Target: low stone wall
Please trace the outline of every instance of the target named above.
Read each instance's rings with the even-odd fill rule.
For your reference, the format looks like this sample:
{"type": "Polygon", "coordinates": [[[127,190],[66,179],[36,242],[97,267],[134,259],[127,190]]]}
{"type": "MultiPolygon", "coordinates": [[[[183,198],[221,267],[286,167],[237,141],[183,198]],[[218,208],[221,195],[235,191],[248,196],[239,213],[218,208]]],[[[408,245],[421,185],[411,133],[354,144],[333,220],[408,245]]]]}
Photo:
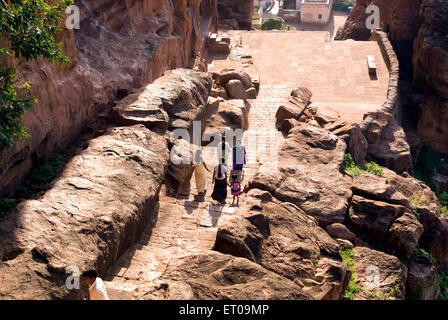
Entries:
{"type": "Polygon", "coordinates": [[[373,30],[371,39],[378,43],[389,72],[389,81],[386,100],[379,110],[365,114],[361,127],[368,143],[368,150],[366,160],[370,161],[374,161],[398,173],[409,172],[413,172],[412,158],[409,145],[406,138],[406,134],[400,124],[399,114],[400,104],[398,84],[399,86],[399,61],[386,33],[380,30],[373,30]]]}
{"type": "Polygon", "coordinates": [[[364,116],[364,120],[361,124],[361,126],[369,144],[377,143],[384,129],[389,123],[389,122],[397,112],[399,100],[398,93],[399,69],[399,61],[385,32],[378,30],[372,30],[372,40],[377,42],[381,50],[385,62],[389,71],[389,83],[387,93],[387,98],[380,110],[373,112],[366,113],[364,116]]]}

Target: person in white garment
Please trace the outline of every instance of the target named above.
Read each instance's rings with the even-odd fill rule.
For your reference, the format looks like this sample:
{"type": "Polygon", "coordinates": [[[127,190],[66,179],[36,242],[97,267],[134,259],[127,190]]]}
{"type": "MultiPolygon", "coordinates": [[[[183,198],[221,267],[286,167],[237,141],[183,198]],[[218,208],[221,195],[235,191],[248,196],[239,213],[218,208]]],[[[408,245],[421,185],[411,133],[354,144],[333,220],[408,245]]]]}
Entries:
{"type": "Polygon", "coordinates": [[[89,300],[109,300],[109,299],[106,288],[101,278],[97,277],[97,272],[94,270],[88,270],[90,271],[85,271],[82,275],[82,279],[89,289],[89,300]]]}
{"type": "Polygon", "coordinates": [[[230,149],[230,146],[228,142],[226,142],[226,140],[224,136],[222,136],[222,139],[220,143],[218,143],[217,148],[218,163],[222,164],[226,166],[227,166],[229,153],[230,149]],[[224,158],[224,162],[222,162],[223,160],[224,158]]]}

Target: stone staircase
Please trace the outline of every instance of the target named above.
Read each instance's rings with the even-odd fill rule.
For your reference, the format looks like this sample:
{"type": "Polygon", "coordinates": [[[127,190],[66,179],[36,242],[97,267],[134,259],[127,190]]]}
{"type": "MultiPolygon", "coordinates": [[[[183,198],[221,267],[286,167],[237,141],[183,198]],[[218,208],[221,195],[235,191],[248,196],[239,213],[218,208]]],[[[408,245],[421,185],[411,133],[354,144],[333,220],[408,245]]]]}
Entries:
{"type": "MultiPolygon", "coordinates": [[[[218,220],[221,216],[235,213],[236,207],[232,206],[232,197],[229,189],[226,205],[217,204],[211,198],[212,189],[211,172],[207,186],[208,190],[204,199],[199,199],[196,195],[194,176],[191,181],[191,193],[187,196],[175,198],[166,196],[163,188],[160,194],[160,206],[157,220],[147,227],[139,242],[125,252],[110,270],[105,282],[110,298],[114,300],[128,300],[133,298],[139,287],[160,277],[171,259],[191,254],[203,252],[213,248],[216,237],[218,220]]],[[[216,148],[205,148],[203,155],[205,161],[211,169],[216,157],[216,148]]],[[[257,169],[252,166],[244,169],[245,183],[250,175],[257,169]]]]}

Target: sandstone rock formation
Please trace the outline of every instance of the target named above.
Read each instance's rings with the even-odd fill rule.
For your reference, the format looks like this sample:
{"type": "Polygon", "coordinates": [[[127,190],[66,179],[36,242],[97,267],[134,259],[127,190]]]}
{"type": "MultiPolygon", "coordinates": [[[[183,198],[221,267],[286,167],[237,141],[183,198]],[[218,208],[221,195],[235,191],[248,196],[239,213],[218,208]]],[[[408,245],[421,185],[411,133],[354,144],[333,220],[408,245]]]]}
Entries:
{"type": "Polygon", "coordinates": [[[66,268],[72,266],[77,267],[81,271],[88,269],[96,269],[102,275],[127,247],[138,240],[140,233],[149,222],[156,217],[159,191],[163,182],[168,163],[168,149],[164,138],[139,125],[125,128],[113,128],[105,135],[91,141],[87,149],[70,161],[62,174],[55,182],[51,189],[38,199],[23,202],[3,220],[0,227],[0,297],[4,299],[26,299],[77,298],[81,297],[81,290],[68,290],[65,285],[67,276],[66,268]]]}
{"type": "Polygon", "coordinates": [[[252,17],[254,9],[254,2],[251,0],[241,0],[237,1],[231,0],[218,0],[217,3],[220,22],[220,27],[231,29],[251,29],[252,25],[252,17]]]}
{"type": "Polygon", "coordinates": [[[147,287],[139,288],[136,299],[175,299],[226,300],[312,300],[311,296],[307,295],[296,283],[243,258],[239,258],[212,251],[201,254],[182,257],[170,261],[165,272],[161,275],[161,280],[154,284],[150,283],[147,287]]]}
{"type": "Polygon", "coordinates": [[[225,87],[228,95],[231,99],[245,99],[246,97],[246,92],[243,83],[239,80],[234,79],[229,81],[228,81],[225,87]]]}
{"type": "Polygon", "coordinates": [[[419,215],[419,220],[425,229],[419,241],[420,246],[433,255],[437,261],[436,265],[439,271],[444,271],[448,270],[448,261],[447,257],[448,247],[448,219],[444,218],[441,214],[438,201],[436,195],[422,182],[406,174],[403,176],[394,175],[391,185],[398,191],[408,199],[412,200],[414,206],[413,210],[419,215]]]}
{"type": "Polygon", "coordinates": [[[220,98],[209,98],[209,107],[208,107],[210,116],[207,119],[205,132],[211,133],[213,131],[224,132],[226,128],[246,130],[249,128],[248,116],[250,109],[250,103],[244,100],[233,99],[225,101],[220,98]]]}
{"type": "Polygon", "coordinates": [[[212,77],[214,81],[214,87],[213,85],[212,95],[216,97],[221,97],[224,99],[255,99],[258,92],[259,86],[259,82],[254,73],[250,74],[247,72],[241,70],[229,69],[224,69],[217,73],[212,73],[212,77]]]}
{"type": "Polygon", "coordinates": [[[355,163],[363,163],[366,158],[368,151],[369,146],[368,142],[363,133],[360,127],[357,123],[351,123],[344,121],[337,121],[332,123],[330,122],[324,127],[334,134],[342,139],[346,142],[347,146],[347,150],[351,155],[355,163]]]}
{"type": "Polygon", "coordinates": [[[278,155],[274,162],[263,165],[249,184],[249,189],[256,188],[268,191],[277,199],[295,204],[306,213],[316,218],[321,228],[333,223],[340,223],[344,221],[348,205],[348,201],[351,196],[350,185],[350,179],[339,171],[343,160],[346,144],[336,136],[323,129],[302,123],[292,129],[280,148],[278,155]]]}
{"type": "Polygon", "coordinates": [[[354,274],[356,283],[363,289],[359,298],[363,299],[372,299],[372,294],[379,296],[383,299],[388,299],[392,300],[399,299],[404,299],[408,268],[399,259],[394,256],[378,251],[363,247],[355,247],[354,252],[354,274]]]}
{"type": "Polygon", "coordinates": [[[167,71],[162,77],[129,95],[118,103],[113,109],[116,114],[113,119],[118,125],[124,125],[143,124],[149,128],[158,127],[171,130],[180,129],[191,129],[192,121],[205,121],[205,117],[207,110],[207,100],[211,89],[212,83],[210,76],[206,73],[181,68],[167,71]]]}
{"type": "Polygon", "coordinates": [[[63,42],[64,54],[70,58],[71,62],[63,68],[41,61],[33,63],[19,61],[17,68],[19,82],[28,82],[31,86],[31,94],[39,99],[39,103],[23,116],[23,122],[32,137],[18,142],[12,150],[0,155],[0,159],[3,165],[0,171],[0,195],[4,196],[12,193],[34,163],[44,161],[61,150],[80,133],[83,127],[100,113],[107,113],[116,98],[123,98],[129,90],[141,87],[144,83],[151,82],[161,75],[165,70],[188,66],[191,60],[201,48],[200,11],[212,16],[217,13],[213,10],[215,3],[201,5],[201,1],[189,1],[181,0],[165,1],[139,0],[131,3],[111,0],[87,0],[77,3],[81,10],[81,28],[77,30],[65,30],[56,39],[63,42]]]}
{"type": "Polygon", "coordinates": [[[391,119],[389,123],[382,132],[381,136],[377,142],[368,146],[368,160],[372,160],[383,166],[391,169],[398,173],[401,173],[407,171],[412,173],[412,159],[410,147],[407,141],[405,133],[403,129],[395,120],[391,119]]]}
{"type": "Polygon", "coordinates": [[[427,257],[423,255],[414,255],[412,260],[409,265],[409,269],[406,287],[407,298],[413,300],[438,300],[440,289],[437,271],[427,257]]]}
{"type": "Polygon", "coordinates": [[[370,37],[370,30],[366,28],[366,20],[368,16],[366,13],[366,9],[370,4],[371,0],[361,0],[357,1],[343,27],[340,27],[335,37],[335,40],[345,40],[349,39],[358,40],[368,40],[370,37]]]}
{"type": "Polygon", "coordinates": [[[215,246],[215,250],[251,260],[274,272],[295,282],[315,299],[339,299],[346,287],[351,275],[350,271],[339,255],[339,246],[325,231],[318,227],[316,221],[297,207],[289,203],[276,203],[250,197],[246,203],[239,209],[236,215],[223,217],[220,223],[215,246]]]}
{"type": "Polygon", "coordinates": [[[439,0],[431,1],[423,0],[420,9],[420,13],[424,21],[418,33],[414,46],[414,87],[420,92],[424,90],[426,94],[419,105],[420,113],[418,117],[417,132],[423,144],[430,144],[434,150],[443,153],[448,153],[447,126],[448,112],[448,42],[447,38],[448,32],[446,21],[448,14],[448,3],[439,0]]]}

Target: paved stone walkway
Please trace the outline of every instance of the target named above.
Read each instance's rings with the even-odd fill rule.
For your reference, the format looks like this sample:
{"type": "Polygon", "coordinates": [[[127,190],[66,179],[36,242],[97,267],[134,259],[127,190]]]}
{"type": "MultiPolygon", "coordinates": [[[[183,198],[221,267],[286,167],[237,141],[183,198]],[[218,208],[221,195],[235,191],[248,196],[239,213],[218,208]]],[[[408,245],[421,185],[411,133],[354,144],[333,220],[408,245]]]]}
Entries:
{"type": "MultiPolygon", "coordinates": [[[[309,86],[313,92],[313,101],[331,102],[328,108],[347,116],[354,113],[357,118],[370,102],[373,109],[382,100],[385,93],[384,83],[387,72],[380,62],[379,51],[375,43],[366,43],[360,47],[348,42],[347,46],[324,43],[323,33],[290,32],[286,33],[266,33],[266,38],[259,33],[247,32],[242,36],[254,57],[255,66],[259,68],[261,85],[257,99],[249,100],[251,107],[249,114],[249,129],[244,133],[243,144],[248,148],[247,165],[244,170],[243,187],[255,173],[260,164],[271,163],[267,170],[276,170],[277,150],[284,136],[275,129],[275,114],[280,102],[290,94],[292,88],[299,84],[309,86]],[[379,69],[379,81],[375,83],[367,78],[361,62],[367,52],[375,55],[379,69]],[[304,49],[307,43],[311,43],[311,50],[316,49],[315,54],[311,55],[309,49],[304,49]],[[356,65],[349,65],[346,59],[354,59],[356,65]],[[333,47],[337,48],[342,55],[334,55],[333,47]],[[266,41],[261,49],[259,41],[266,41]],[[279,46],[285,49],[279,51],[279,46]],[[355,51],[364,48],[361,52],[355,51]]],[[[137,287],[160,277],[171,259],[212,249],[215,241],[219,218],[228,214],[234,214],[236,208],[231,205],[232,197],[229,190],[226,205],[215,204],[211,198],[212,186],[212,176],[210,172],[207,193],[203,202],[196,198],[194,174],[191,183],[191,193],[183,198],[166,197],[163,189],[161,193],[159,213],[153,224],[149,226],[137,244],[127,250],[110,270],[106,280],[106,285],[112,299],[131,299],[134,291],[137,287]]],[[[211,59],[210,71],[231,67],[238,68],[244,67],[240,61],[230,58],[211,59]]],[[[216,148],[206,147],[203,151],[203,157],[211,170],[217,163],[216,148]]]]}
{"type": "MultiPolygon", "coordinates": [[[[332,117],[340,117],[347,121],[361,121],[365,112],[378,110],[386,99],[389,77],[389,73],[377,43],[373,41],[332,41],[328,36],[328,32],[316,31],[289,31],[285,32],[277,31],[237,31],[242,38],[243,45],[248,46],[255,65],[260,75],[260,82],[265,85],[281,85],[291,87],[302,85],[309,88],[313,92],[312,102],[316,104],[321,112],[332,117]],[[377,67],[377,77],[371,77],[368,72],[367,62],[367,55],[374,55],[377,67]]],[[[233,31],[228,31],[231,36],[233,31]]]]}
{"type": "MultiPolygon", "coordinates": [[[[111,299],[132,299],[134,291],[137,287],[157,278],[163,273],[170,259],[194,253],[202,252],[212,249],[216,238],[217,226],[220,217],[227,214],[234,214],[236,207],[232,206],[232,197],[229,189],[226,205],[217,204],[211,199],[212,187],[212,177],[210,172],[208,182],[208,188],[204,202],[197,201],[194,174],[191,183],[191,191],[188,197],[178,199],[166,196],[164,190],[161,191],[159,212],[155,226],[149,226],[138,243],[125,252],[110,270],[105,282],[111,299]]],[[[249,181],[251,176],[255,174],[260,163],[268,162],[272,154],[276,155],[278,146],[282,138],[281,134],[275,129],[275,114],[281,97],[289,94],[290,88],[279,86],[261,86],[259,97],[255,100],[250,100],[251,108],[249,115],[250,128],[244,134],[243,143],[247,148],[247,165],[244,169],[244,179],[242,183],[242,188],[249,181]]],[[[203,150],[203,158],[211,170],[217,161],[216,148],[206,147],[203,150]]]]}

